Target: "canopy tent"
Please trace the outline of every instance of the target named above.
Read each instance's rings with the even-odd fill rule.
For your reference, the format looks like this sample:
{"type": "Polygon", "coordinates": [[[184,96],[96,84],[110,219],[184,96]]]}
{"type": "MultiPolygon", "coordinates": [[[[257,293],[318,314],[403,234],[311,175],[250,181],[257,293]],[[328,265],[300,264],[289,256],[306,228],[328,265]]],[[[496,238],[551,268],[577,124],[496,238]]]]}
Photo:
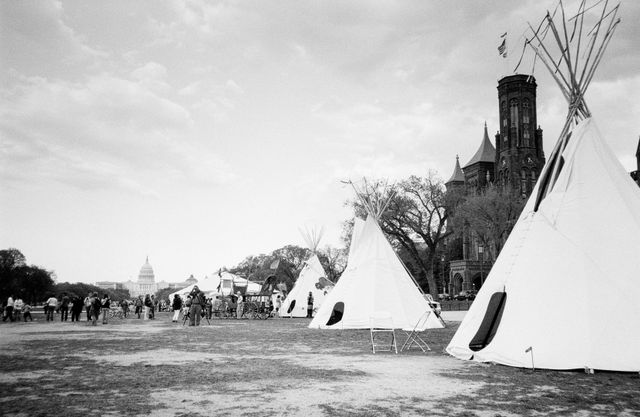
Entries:
{"type": "MultiPolygon", "coordinates": [[[[348,265],[334,289],[329,293],[310,324],[309,328],[332,329],[347,329],[370,328],[370,318],[382,312],[390,313],[394,328],[412,329],[423,314],[431,308],[393,250],[373,216],[369,215],[361,227],[355,226],[350,251],[348,265]]],[[[428,328],[439,328],[444,327],[434,314],[432,314],[428,324],[428,328]]]]}
{"type": "Polygon", "coordinates": [[[217,274],[213,274],[212,277],[206,277],[201,281],[176,291],[170,294],[168,298],[172,301],[175,295],[180,295],[183,299],[188,296],[195,286],[198,286],[199,289],[206,294],[216,292],[220,284],[220,278],[217,274]]]}
{"type": "MultiPolygon", "coordinates": [[[[532,194],[487,279],[446,350],[452,355],[462,359],[505,364],[510,366],[555,369],[583,368],[638,372],[640,368],[640,280],[640,192],[603,139],[583,100],[588,83],[580,74],[593,74],[593,67],[573,70],[571,56],[578,59],[569,42],[560,44],[560,49],[569,69],[568,85],[562,90],[570,104],[569,116],[562,134],[544,169],[532,194]]],[[[597,27],[606,31],[601,45],[606,45],[617,23],[612,20],[607,29],[602,19],[608,16],[615,19],[615,11],[606,13],[606,3],[597,27]]],[[[585,7],[583,2],[575,20],[581,35],[585,7]]],[[[557,31],[552,15],[547,15],[548,26],[553,32],[557,31]]],[[[593,40],[587,46],[587,52],[597,43],[593,40]]],[[[593,61],[598,62],[603,48],[593,61]]]]}
{"type": "Polygon", "coordinates": [[[206,277],[201,281],[181,289],[169,295],[169,300],[173,300],[174,295],[178,294],[184,299],[193,289],[196,285],[206,296],[219,295],[229,295],[238,291],[244,294],[256,294],[260,291],[261,285],[226,271],[220,271],[213,274],[211,278],[206,277]]]}

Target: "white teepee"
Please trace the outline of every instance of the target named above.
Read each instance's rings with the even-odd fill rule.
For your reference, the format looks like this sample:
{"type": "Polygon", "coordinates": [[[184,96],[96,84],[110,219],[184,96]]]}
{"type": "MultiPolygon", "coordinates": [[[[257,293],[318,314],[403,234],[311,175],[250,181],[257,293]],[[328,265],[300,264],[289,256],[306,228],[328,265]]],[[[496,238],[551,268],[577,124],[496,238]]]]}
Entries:
{"type": "Polygon", "coordinates": [[[307,317],[307,308],[308,296],[311,291],[313,297],[313,304],[314,310],[317,310],[323,303],[327,295],[333,288],[334,284],[326,278],[326,273],[320,262],[316,252],[319,242],[322,236],[322,228],[319,232],[314,229],[311,230],[301,231],[309,248],[312,250],[312,255],[305,263],[292,289],[284,301],[281,310],[281,316],[286,317],[307,317]]]}
{"type": "MultiPolygon", "coordinates": [[[[558,369],[582,368],[640,372],[640,271],[640,192],[601,136],[583,100],[584,93],[595,68],[582,61],[584,72],[571,58],[578,59],[572,44],[560,42],[562,32],[556,37],[563,55],[560,61],[544,55],[541,44],[533,48],[548,62],[566,62],[569,69],[563,79],[569,81],[563,90],[570,104],[567,124],[537,183],[520,217],[486,281],[446,350],[458,358],[523,367],[558,369]]],[[[606,46],[616,24],[614,12],[603,12],[594,33],[603,27],[604,37],[600,44],[606,46]],[[603,21],[608,17],[612,19],[606,29],[603,21]]],[[[581,34],[585,8],[583,2],[573,29],[581,34]]],[[[549,13],[546,19],[550,31],[559,33],[549,13]]],[[[605,49],[599,48],[593,62],[597,65],[605,49]]],[[[587,53],[596,46],[595,39],[587,43],[587,53]]],[[[534,38],[541,42],[537,31],[534,38]]]]}
{"type": "MultiPolygon", "coordinates": [[[[356,221],[354,228],[347,266],[336,286],[327,297],[309,326],[310,328],[333,329],[348,329],[369,328],[371,317],[384,312],[391,316],[394,328],[412,329],[423,314],[431,309],[420,290],[404,267],[384,235],[370,207],[366,207],[369,213],[365,222],[356,221]]],[[[434,314],[430,314],[428,328],[441,328],[444,326],[434,314]]]]}

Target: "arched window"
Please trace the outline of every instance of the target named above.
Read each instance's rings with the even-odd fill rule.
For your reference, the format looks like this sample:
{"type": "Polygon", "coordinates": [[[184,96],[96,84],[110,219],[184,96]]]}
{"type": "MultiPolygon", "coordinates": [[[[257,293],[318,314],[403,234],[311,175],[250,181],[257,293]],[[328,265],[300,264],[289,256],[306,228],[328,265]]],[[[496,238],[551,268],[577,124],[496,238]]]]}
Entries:
{"type": "Polygon", "coordinates": [[[520,179],[520,183],[521,193],[524,194],[528,192],[527,184],[528,182],[528,177],[526,168],[522,168],[521,171],[520,179]]]}
{"type": "Polygon", "coordinates": [[[524,100],[523,98],[522,109],[523,123],[527,123],[526,124],[530,123],[530,102],[528,98],[525,98],[524,100]]]}

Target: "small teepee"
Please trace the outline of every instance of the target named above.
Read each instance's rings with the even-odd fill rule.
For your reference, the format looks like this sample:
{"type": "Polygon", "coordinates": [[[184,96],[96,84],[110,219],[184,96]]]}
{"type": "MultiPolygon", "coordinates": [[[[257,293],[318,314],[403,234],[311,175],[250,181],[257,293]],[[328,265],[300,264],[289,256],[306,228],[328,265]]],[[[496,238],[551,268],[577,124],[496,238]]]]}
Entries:
{"type": "Polygon", "coordinates": [[[310,292],[313,296],[313,310],[317,310],[322,305],[324,300],[327,295],[333,288],[334,284],[326,278],[326,274],[317,255],[317,249],[323,234],[323,229],[306,229],[301,231],[307,245],[312,252],[311,256],[305,263],[292,289],[284,301],[282,307],[281,316],[286,317],[307,317],[308,313],[308,298],[310,292]]]}
{"type": "Polygon", "coordinates": [[[520,217],[486,281],[446,350],[457,358],[522,367],[556,369],[594,369],[640,372],[640,223],[640,193],[599,132],[584,100],[585,92],[619,21],[616,16],[618,6],[608,10],[606,2],[593,28],[584,28],[585,20],[595,12],[582,1],[576,17],[566,20],[562,3],[553,15],[549,13],[528,42],[556,80],[569,104],[568,116],[560,137],[520,217]],[[545,36],[551,37],[558,45],[544,45],[545,36]],[[561,15],[561,23],[557,23],[556,13],[561,15]]]}
{"type": "MultiPolygon", "coordinates": [[[[324,329],[354,329],[369,328],[371,317],[381,313],[388,313],[391,317],[394,328],[412,329],[423,315],[431,308],[417,285],[405,268],[384,235],[378,223],[379,217],[387,206],[389,199],[382,198],[380,193],[362,193],[354,186],[356,193],[361,200],[368,214],[366,221],[356,220],[352,237],[347,266],[340,279],[317,312],[309,327],[324,329]]],[[[428,328],[441,328],[444,326],[434,314],[430,314],[428,328]]]]}

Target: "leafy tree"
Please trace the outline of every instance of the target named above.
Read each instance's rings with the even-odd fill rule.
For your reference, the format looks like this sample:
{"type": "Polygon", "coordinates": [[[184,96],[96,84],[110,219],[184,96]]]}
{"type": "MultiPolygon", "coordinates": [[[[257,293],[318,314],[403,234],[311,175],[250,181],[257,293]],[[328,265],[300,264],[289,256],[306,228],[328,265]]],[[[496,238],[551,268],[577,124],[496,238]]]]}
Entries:
{"type": "Polygon", "coordinates": [[[0,296],[3,302],[11,295],[22,298],[26,302],[33,303],[38,301],[49,294],[53,288],[54,284],[52,277],[52,273],[36,266],[28,266],[26,263],[26,258],[18,249],[12,248],[0,250],[0,296]]]}
{"type": "Polygon", "coordinates": [[[86,297],[90,293],[97,292],[101,297],[104,293],[108,294],[110,299],[114,301],[121,301],[125,299],[130,299],[130,294],[128,289],[105,289],[91,284],[83,283],[73,283],[65,282],[56,284],[53,293],[59,298],[64,292],[71,298],[78,296],[82,298],[86,297]]]}
{"type": "MultiPolygon", "coordinates": [[[[375,182],[365,182],[366,188],[361,194],[361,200],[375,203],[384,209],[379,215],[379,223],[381,228],[390,239],[392,244],[405,260],[405,264],[419,284],[436,298],[438,293],[437,281],[434,275],[435,261],[441,245],[450,233],[446,228],[448,216],[447,206],[449,203],[442,180],[431,170],[426,177],[412,176],[392,186],[386,186],[379,181],[375,182]],[[389,201],[385,208],[378,203],[389,201]]],[[[365,210],[362,202],[354,202],[353,205],[356,215],[365,218],[365,210]]]]}

